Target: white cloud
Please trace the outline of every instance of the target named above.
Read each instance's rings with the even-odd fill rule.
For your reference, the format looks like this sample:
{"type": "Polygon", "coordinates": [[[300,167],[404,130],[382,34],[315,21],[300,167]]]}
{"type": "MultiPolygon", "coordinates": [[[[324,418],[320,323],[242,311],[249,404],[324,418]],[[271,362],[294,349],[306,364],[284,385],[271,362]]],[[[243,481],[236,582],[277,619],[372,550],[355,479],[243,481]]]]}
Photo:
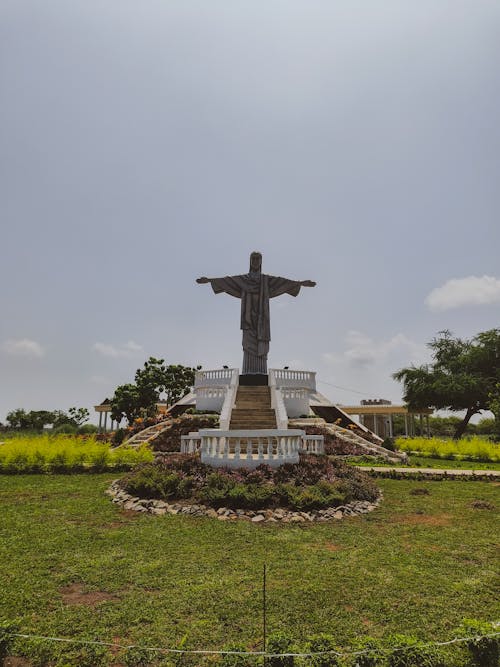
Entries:
{"type": "Polygon", "coordinates": [[[443,286],[433,289],[425,300],[426,305],[433,311],[439,311],[468,306],[492,304],[500,302],[500,280],[491,276],[484,275],[483,277],[473,276],[457,279],[450,279],[443,286]]]}
{"type": "Polygon", "coordinates": [[[121,358],[125,357],[128,358],[137,356],[139,354],[143,354],[144,350],[142,346],[132,341],[128,341],[127,343],[117,346],[100,342],[97,342],[92,345],[93,350],[104,356],[115,358],[121,358]]]}
{"type": "Polygon", "coordinates": [[[427,358],[426,346],[413,341],[400,332],[388,340],[376,341],[364,333],[352,330],[347,333],[346,338],[347,347],[342,355],[327,352],[323,356],[326,362],[333,364],[345,362],[350,366],[357,367],[365,367],[372,366],[396,355],[408,358],[407,363],[421,363],[427,358]]]}
{"type": "Polygon", "coordinates": [[[2,346],[3,351],[7,354],[13,356],[40,358],[45,355],[45,351],[41,344],[36,341],[25,338],[23,339],[10,339],[4,342],[2,346]]]}

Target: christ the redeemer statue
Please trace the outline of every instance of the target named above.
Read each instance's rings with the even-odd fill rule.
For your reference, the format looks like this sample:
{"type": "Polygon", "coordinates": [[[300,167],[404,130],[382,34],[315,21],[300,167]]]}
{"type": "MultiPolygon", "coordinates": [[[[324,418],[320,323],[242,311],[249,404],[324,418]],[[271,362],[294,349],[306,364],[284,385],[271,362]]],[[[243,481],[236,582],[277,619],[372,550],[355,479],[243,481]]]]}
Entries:
{"type": "Polygon", "coordinates": [[[241,328],[243,332],[242,346],[244,351],[242,374],[267,374],[267,357],[269,349],[270,331],[269,299],[287,293],[295,297],[300,291],[300,287],[313,287],[317,284],[311,280],[298,281],[267,275],[261,273],[262,255],[258,252],[253,252],[250,256],[250,271],[245,274],[220,278],[212,278],[202,277],[197,279],[197,283],[210,283],[215,294],[224,292],[234,297],[241,299],[241,328]]]}

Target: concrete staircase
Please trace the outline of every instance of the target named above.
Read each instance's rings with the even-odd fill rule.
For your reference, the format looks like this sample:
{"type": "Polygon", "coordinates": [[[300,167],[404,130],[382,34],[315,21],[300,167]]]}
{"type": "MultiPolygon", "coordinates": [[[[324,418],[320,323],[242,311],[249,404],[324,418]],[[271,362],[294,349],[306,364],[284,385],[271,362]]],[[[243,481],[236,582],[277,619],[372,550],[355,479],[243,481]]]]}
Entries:
{"type": "Polygon", "coordinates": [[[270,387],[266,386],[239,386],[237,392],[235,405],[232,410],[229,430],[239,430],[276,429],[277,425],[275,412],[271,405],[270,387]]]}
{"type": "Polygon", "coordinates": [[[172,422],[171,418],[166,420],[158,423],[146,428],[135,434],[129,439],[123,442],[122,444],[135,448],[139,448],[143,444],[148,444],[161,434],[160,433],[170,427],[172,422]]]}

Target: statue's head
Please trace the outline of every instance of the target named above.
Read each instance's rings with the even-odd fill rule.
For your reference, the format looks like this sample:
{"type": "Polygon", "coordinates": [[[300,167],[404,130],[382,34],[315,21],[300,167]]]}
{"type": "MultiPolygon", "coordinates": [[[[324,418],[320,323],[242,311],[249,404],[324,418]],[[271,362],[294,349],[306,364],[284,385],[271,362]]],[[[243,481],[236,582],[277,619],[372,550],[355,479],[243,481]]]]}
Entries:
{"type": "Polygon", "coordinates": [[[256,272],[260,273],[261,272],[262,264],[262,254],[259,252],[255,251],[251,253],[250,258],[250,272],[256,272]]]}

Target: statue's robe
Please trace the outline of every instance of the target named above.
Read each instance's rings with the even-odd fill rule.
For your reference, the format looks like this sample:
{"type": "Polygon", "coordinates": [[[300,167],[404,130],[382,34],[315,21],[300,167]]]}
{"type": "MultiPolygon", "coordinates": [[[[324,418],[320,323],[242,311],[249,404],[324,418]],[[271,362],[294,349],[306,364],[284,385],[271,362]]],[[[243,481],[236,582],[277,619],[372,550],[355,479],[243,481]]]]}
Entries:
{"type": "Polygon", "coordinates": [[[300,293],[301,282],[279,277],[272,276],[255,272],[251,272],[241,275],[210,279],[213,290],[216,294],[224,292],[234,297],[241,299],[241,322],[240,327],[243,332],[242,346],[244,351],[242,374],[267,374],[267,357],[269,349],[270,335],[270,324],[269,299],[285,293],[296,296],[300,293]]]}

